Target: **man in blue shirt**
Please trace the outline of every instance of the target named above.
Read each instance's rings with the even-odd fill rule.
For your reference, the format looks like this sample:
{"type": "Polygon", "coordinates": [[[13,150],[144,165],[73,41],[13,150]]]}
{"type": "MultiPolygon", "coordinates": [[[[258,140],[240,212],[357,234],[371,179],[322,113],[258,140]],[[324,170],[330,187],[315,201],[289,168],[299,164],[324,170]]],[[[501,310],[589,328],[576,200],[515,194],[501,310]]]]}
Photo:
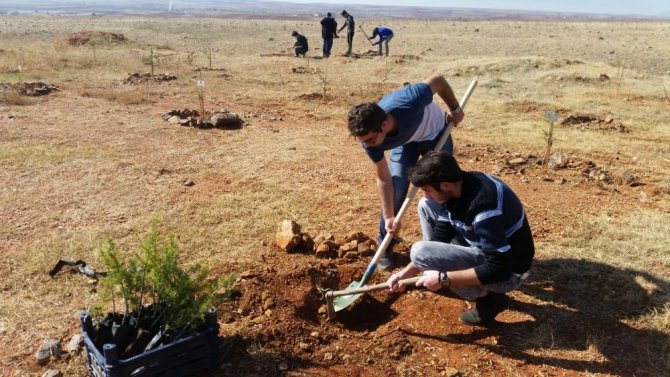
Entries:
{"type": "MultiPolygon", "coordinates": [[[[446,127],[449,120],[457,124],[462,121],[464,115],[450,85],[442,75],[434,75],[422,82],[403,87],[383,97],[378,103],[370,102],[361,103],[353,106],[348,115],[348,128],[351,135],[361,142],[367,154],[375,165],[377,185],[382,205],[378,242],[382,241],[388,231],[397,235],[402,225],[395,219],[395,215],[399,210],[408,191],[409,185],[407,170],[416,163],[420,156],[430,151],[436,146],[446,127]],[[438,94],[451,110],[448,115],[433,101],[433,94],[438,94]],[[389,165],[383,153],[390,149],[389,165]]],[[[390,271],[393,267],[392,255],[394,240],[379,261],[379,268],[390,271]]],[[[453,150],[450,137],[443,148],[449,151],[453,150]]]]}
{"type": "Polygon", "coordinates": [[[518,288],[528,275],[534,255],[534,244],[532,234],[521,201],[507,185],[500,180],[487,174],[471,171],[463,173],[452,155],[443,151],[429,153],[409,171],[409,178],[412,183],[423,190],[425,197],[419,201],[419,216],[424,240],[413,244],[411,251],[411,261],[405,268],[388,279],[389,288],[396,293],[405,288],[396,282],[423,273],[416,285],[433,291],[442,288],[449,288],[464,299],[476,301],[476,307],[460,315],[460,320],[470,325],[486,325],[492,322],[499,313],[506,309],[509,299],[505,293],[518,288]]]}
{"type": "Polygon", "coordinates": [[[379,36],[379,40],[372,45],[379,45],[379,55],[382,56],[382,41],[386,47],[386,56],[390,55],[389,54],[389,43],[394,36],[393,32],[390,28],[383,26],[378,26],[373,29],[372,36],[367,39],[371,40],[378,36],[379,36]]]}

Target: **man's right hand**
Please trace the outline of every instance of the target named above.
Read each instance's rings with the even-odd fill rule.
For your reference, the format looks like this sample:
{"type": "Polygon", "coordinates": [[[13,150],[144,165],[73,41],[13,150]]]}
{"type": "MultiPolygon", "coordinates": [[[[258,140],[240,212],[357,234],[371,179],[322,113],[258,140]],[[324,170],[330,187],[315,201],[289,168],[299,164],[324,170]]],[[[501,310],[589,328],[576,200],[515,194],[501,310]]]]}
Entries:
{"type": "Polygon", "coordinates": [[[384,218],[385,224],[385,228],[387,232],[392,234],[395,238],[398,235],[401,229],[402,225],[400,221],[396,221],[395,217],[384,218]]]}
{"type": "Polygon", "coordinates": [[[387,283],[389,287],[392,292],[401,292],[405,290],[405,286],[398,284],[398,280],[399,281],[403,278],[402,276],[402,272],[398,272],[400,273],[393,274],[387,281],[387,283]]]}

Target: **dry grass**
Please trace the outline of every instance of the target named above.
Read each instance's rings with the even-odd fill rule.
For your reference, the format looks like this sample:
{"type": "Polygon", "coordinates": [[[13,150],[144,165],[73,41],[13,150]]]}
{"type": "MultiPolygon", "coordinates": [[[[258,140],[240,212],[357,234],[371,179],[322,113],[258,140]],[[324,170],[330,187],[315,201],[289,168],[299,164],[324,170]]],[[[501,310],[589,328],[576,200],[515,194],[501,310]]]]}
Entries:
{"type": "MultiPolygon", "coordinates": [[[[668,198],[670,194],[670,118],[662,69],[668,66],[670,32],[666,23],[449,21],[381,20],[398,31],[390,59],[296,59],[286,53],[291,46],[290,30],[304,31],[315,48],[321,35],[315,21],[209,19],[65,18],[28,19],[40,26],[29,31],[20,19],[0,18],[0,33],[3,37],[2,67],[23,66],[22,73],[0,73],[0,82],[19,82],[38,79],[64,88],[61,93],[22,107],[21,99],[0,97],[0,172],[0,269],[5,275],[0,287],[0,342],[32,355],[38,340],[68,336],[77,325],[73,315],[97,300],[83,277],[66,274],[52,281],[45,274],[58,259],[82,259],[97,266],[96,246],[107,237],[132,245],[158,214],[193,261],[242,270],[268,248],[279,219],[294,218],[313,236],[320,232],[343,234],[356,229],[374,235],[379,208],[370,166],[360,148],[348,137],[343,123],[350,105],[379,97],[406,82],[422,80],[436,72],[444,73],[459,97],[475,76],[481,82],[466,109],[466,121],[455,130],[457,152],[466,143],[506,149],[523,154],[544,150],[545,110],[563,109],[611,116],[632,130],[629,134],[583,131],[556,125],[553,150],[640,172],[662,191],[656,201],[622,203],[626,208],[589,215],[564,226],[570,231],[550,229],[540,244],[539,258],[561,257],[571,260],[552,278],[586,293],[593,289],[589,284],[622,280],[620,303],[606,301],[626,323],[670,336],[667,277],[670,271],[668,198]],[[203,71],[205,107],[208,112],[224,107],[236,112],[256,114],[243,129],[224,133],[199,131],[165,124],[159,115],[170,108],[198,108],[194,68],[209,66],[208,50],[212,50],[212,68],[225,69],[225,78],[220,71],[203,71]],[[124,34],[130,41],[120,45],[74,47],[62,43],[64,37],[79,29],[111,31],[124,34]],[[148,72],[147,58],[153,47],[157,72],[168,72],[179,76],[178,82],[127,87],[118,86],[129,72],[148,72]],[[301,66],[318,70],[321,74],[294,74],[291,68],[301,66]],[[618,86],[617,62],[626,60],[626,70],[618,86]],[[263,119],[265,113],[282,113],[282,122],[263,119]],[[37,312],[46,320],[34,328],[30,318],[37,312]],[[590,274],[594,280],[573,282],[580,273],[590,274]],[[602,82],[596,80],[602,72],[613,80],[602,82]],[[181,183],[191,178],[197,185],[187,188],[181,183]],[[9,114],[18,116],[14,122],[1,120],[9,114]],[[535,104],[524,111],[518,103],[535,104]]],[[[578,348],[548,324],[541,324],[526,339],[526,347],[543,356],[561,349],[577,358],[597,358],[606,336],[595,332],[584,337],[578,348]]],[[[415,220],[409,219],[404,237],[411,241],[419,238],[415,220]]],[[[370,45],[357,33],[354,47],[363,53],[370,45]]],[[[342,38],[334,46],[333,55],[343,52],[342,38]]],[[[566,186],[566,197],[582,188],[566,186]]],[[[529,208],[544,206],[541,196],[529,208]]],[[[412,368],[399,368],[398,373],[413,374],[412,368]]],[[[371,25],[378,20],[360,20],[371,25]]]]}
{"type": "Polygon", "coordinates": [[[11,106],[23,106],[32,105],[34,102],[34,100],[30,98],[15,92],[10,91],[8,92],[0,93],[0,104],[11,106]]]}

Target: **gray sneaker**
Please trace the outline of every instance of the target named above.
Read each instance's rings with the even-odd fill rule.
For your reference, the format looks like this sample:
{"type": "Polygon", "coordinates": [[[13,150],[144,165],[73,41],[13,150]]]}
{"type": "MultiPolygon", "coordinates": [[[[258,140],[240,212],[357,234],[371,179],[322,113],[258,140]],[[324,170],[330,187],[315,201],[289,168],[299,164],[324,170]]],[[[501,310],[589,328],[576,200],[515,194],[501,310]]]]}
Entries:
{"type": "Polygon", "coordinates": [[[393,261],[392,254],[386,254],[382,255],[378,263],[378,267],[380,270],[389,271],[393,270],[395,266],[393,261]]]}

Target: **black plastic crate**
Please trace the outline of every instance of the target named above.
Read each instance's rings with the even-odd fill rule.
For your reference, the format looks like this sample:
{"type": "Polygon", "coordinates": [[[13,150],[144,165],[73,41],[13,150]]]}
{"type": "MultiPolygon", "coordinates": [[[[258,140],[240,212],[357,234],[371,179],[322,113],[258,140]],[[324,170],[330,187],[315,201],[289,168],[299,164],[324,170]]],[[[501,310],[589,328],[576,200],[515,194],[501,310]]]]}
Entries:
{"type": "Polygon", "coordinates": [[[188,376],[201,371],[216,368],[222,363],[218,338],[219,328],[215,309],[211,309],[206,316],[206,329],[195,335],[180,339],[171,343],[129,358],[121,360],[118,357],[118,351],[115,344],[104,344],[102,354],[93,343],[95,329],[89,313],[83,313],[81,317],[81,323],[86,352],[86,366],[92,376],[99,377],[181,377],[188,376]]]}

